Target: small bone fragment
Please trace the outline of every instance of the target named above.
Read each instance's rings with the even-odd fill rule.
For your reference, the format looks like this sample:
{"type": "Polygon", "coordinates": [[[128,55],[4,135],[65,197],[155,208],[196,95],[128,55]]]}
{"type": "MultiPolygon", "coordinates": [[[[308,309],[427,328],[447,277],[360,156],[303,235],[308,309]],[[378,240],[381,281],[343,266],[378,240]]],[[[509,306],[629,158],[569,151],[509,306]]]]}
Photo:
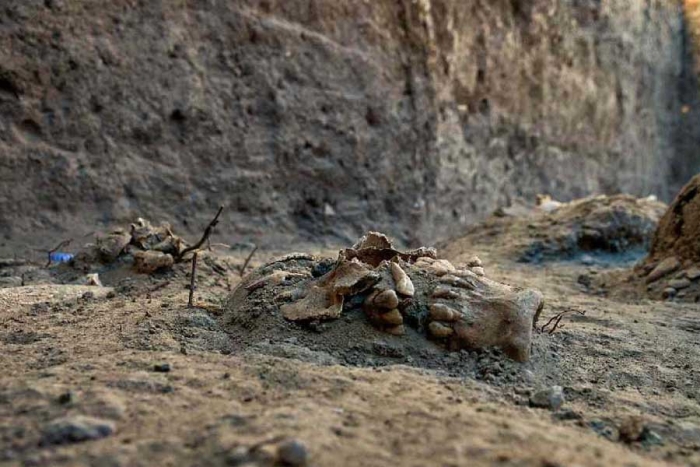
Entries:
{"type": "Polygon", "coordinates": [[[398,325],[403,324],[403,317],[398,309],[394,309],[385,314],[381,315],[381,319],[384,323],[392,325],[398,325]]]}
{"type": "Polygon", "coordinates": [[[86,281],[87,285],[96,286],[102,287],[103,285],[99,277],[98,273],[92,273],[86,275],[86,281]]]}
{"type": "MultiPolygon", "coordinates": [[[[475,288],[475,286],[467,280],[462,278],[457,277],[453,275],[445,275],[440,280],[441,283],[445,284],[464,289],[470,290],[475,288]]],[[[464,271],[459,271],[460,274],[464,271]]]]}
{"type": "Polygon", "coordinates": [[[439,277],[443,276],[451,272],[453,272],[457,269],[448,261],[446,260],[435,260],[431,265],[427,267],[427,270],[432,273],[439,277]]]}
{"type": "Polygon", "coordinates": [[[287,304],[281,305],[280,310],[284,318],[291,321],[306,321],[320,319],[331,319],[340,317],[343,306],[343,296],[331,294],[329,297],[327,288],[313,285],[309,289],[307,294],[303,299],[287,304]]]}
{"type": "Polygon", "coordinates": [[[367,298],[366,303],[369,306],[391,310],[397,308],[399,304],[399,300],[397,295],[394,290],[389,289],[382,291],[375,291],[367,298]]]}
{"type": "Polygon", "coordinates": [[[411,297],[414,295],[415,291],[414,286],[410,278],[403,270],[398,263],[392,262],[391,265],[391,269],[392,275],[396,284],[396,289],[399,294],[411,297]]]}
{"type": "Polygon", "coordinates": [[[400,325],[384,329],[389,334],[400,336],[405,334],[405,328],[403,324],[400,325]]]}
{"type": "Polygon", "coordinates": [[[432,292],[431,298],[437,299],[441,298],[448,299],[455,299],[459,298],[459,293],[447,287],[443,286],[439,286],[432,292]]]}
{"type": "Polygon", "coordinates": [[[448,306],[444,304],[438,303],[433,303],[430,308],[430,319],[438,321],[453,321],[457,319],[459,315],[456,311],[452,309],[448,306]]]}
{"type": "Polygon", "coordinates": [[[291,278],[298,277],[308,277],[308,274],[295,273],[287,271],[281,270],[275,270],[269,274],[246,286],[246,289],[251,292],[262,287],[269,286],[274,286],[278,285],[291,278]]]}
{"type": "Polygon", "coordinates": [[[445,338],[451,336],[454,332],[452,328],[441,323],[436,321],[429,323],[429,330],[432,336],[439,338],[445,338]]]}
{"type": "Polygon", "coordinates": [[[134,266],[137,272],[145,274],[150,274],[158,270],[172,267],[174,263],[174,259],[172,255],[150,250],[148,251],[139,251],[134,254],[134,266]]]}

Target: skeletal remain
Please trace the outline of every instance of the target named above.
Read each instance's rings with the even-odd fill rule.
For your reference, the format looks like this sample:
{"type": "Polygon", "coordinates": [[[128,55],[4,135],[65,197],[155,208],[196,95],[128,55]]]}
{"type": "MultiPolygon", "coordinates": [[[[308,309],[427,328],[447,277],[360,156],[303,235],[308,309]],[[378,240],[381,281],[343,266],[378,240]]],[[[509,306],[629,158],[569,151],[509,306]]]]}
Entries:
{"type": "Polygon", "coordinates": [[[398,263],[392,262],[391,265],[391,269],[392,275],[396,284],[396,289],[399,294],[411,297],[415,294],[415,289],[413,284],[410,278],[403,270],[398,263]]]}
{"type": "Polygon", "coordinates": [[[378,276],[357,260],[350,261],[340,261],[332,271],[307,285],[307,292],[301,300],[283,305],[279,308],[285,318],[292,321],[304,321],[320,319],[338,318],[341,314],[345,297],[362,292],[371,286],[379,280],[378,276]]]}
{"type": "Polygon", "coordinates": [[[86,275],[85,280],[86,284],[91,286],[95,286],[102,287],[103,285],[99,277],[98,273],[92,273],[86,275]]]}
{"type": "Polygon", "coordinates": [[[134,254],[134,267],[138,273],[150,274],[158,270],[172,267],[174,263],[174,259],[171,255],[156,251],[139,251],[134,254]]]}
{"type": "Polygon", "coordinates": [[[108,235],[97,239],[97,251],[101,259],[106,262],[111,262],[115,260],[129,244],[131,240],[131,236],[129,234],[122,231],[114,231],[108,235]]]}
{"type": "Polygon", "coordinates": [[[481,276],[485,276],[485,271],[483,267],[472,267],[471,269],[476,275],[481,276]]]}
{"type": "Polygon", "coordinates": [[[345,310],[361,309],[371,325],[384,332],[401,336],[409,326],[452,349],[477,349],[498,346],[513,359],[524,361],[529,358],[532,327],[543,305],[542,294],[533,290],[521,290],[487,279],[483,274],[483,264],[477,257],[459,269],[448,261],[436,259],[436,250],[426,248],[405,252],[397,251],[384,235],[371,232],[349,249],[341,250],[336,261],[297,254],[287,256],[269,263],[247,276],[234,292],[229,307],[232,321],[247,321],[234,314],[257,308],[244,303],[266,304],[288,321],[305,322],[340,318],[345,310]]]}

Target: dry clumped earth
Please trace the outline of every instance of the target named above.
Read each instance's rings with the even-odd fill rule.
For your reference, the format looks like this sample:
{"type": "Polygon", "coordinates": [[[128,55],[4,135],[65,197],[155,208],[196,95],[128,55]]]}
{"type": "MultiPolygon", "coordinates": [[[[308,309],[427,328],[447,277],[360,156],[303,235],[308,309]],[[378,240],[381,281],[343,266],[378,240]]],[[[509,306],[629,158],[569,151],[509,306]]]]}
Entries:
{"type": "MultiPolygon", "coordinates": [[[[700,465],[700,386],[697,305],[677,300],[653,301],[639,293],[622,299],[580,278],[595,278],[632,266],[652,237],[637,235],[661,217],[651,200],[597,198],[578,204],[541,207],[518,213],[503,212],[459,238],[440,246],[436,254],[456,265],[467,264],[478,254],[487,277],[497,282],[540,290],[546,303],[537,329],[562,312],[568,312],[554,333],[534,331],[529,361],[515,363],[496,348],[449,352],[441,342],[411,334],[392,335],[373,328],[362,313],[344,315],[338,320],[255,329],[247,334],[227,321],[248,250],[232,250],[215,244],[199,256],[195,308],[187,308],[190,263],[175,259],[148,273],[137,273],[137,258],[152,250],[162,242],[135,242],[134,228],[108,233],[90,247],[74,249],[74,263],[44,266],[45,257],[6,260],[0,264],[6,287],[0,290],[0,348],[4,375],[0,380],[0,462],[9,465],[466,465],[700,465]],[[349,347],[335,329],[340,322],[366,331],[349,347]],[[131,236],[114,257],[88,255],[107,250],[112,235],[131,236]],[[549,247],[536,261],[522,259],[537,241],[549,247]],[[629,223],[622,238],[610,238],[610,222],[629,223]],[[97,274],[102,286],[84,285],[88,274],[97,274]],[[579,238],[603,239],[592,244],[579,238]]],[[[270,260],[288,251],[260,251],[252,259],[247,282],[270,260]]],[[[315,251],[312,245],[307,252],[318,257],[337,257],[337,250],[315,251]]],[[[160,236],[173,234],[147,224],[160,236]]]]}

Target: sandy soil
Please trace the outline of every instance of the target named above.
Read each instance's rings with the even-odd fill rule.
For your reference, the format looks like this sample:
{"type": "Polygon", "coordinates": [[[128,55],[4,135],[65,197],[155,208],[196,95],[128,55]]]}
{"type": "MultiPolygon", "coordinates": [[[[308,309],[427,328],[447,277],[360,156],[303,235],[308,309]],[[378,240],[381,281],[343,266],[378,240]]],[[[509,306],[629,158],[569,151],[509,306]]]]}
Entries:
{"type": "MultiPolygon", "coordinates": [[[[260,345],[241,350],[218,324],[226,296],[239,280],[234,267],[242,262],[245,254],[211,253],[201,264],[196,309],[187,309],[188,268],[184,264],[165,274],[114,279],[113,289],[72,285],[33,285],[0,289],[0,462],[4,465],[85,465],[108,466],[170,465],[285,465],[277,447],[292,439],[304,444],[309,465],[327,466],[592,465],[700,465],[700,343],[700,316],[697,305],[642,300],[622,302],[588,294],[578,277],[600,274],[611,265],[586,266],[577,261],[535,264],[519,263],[504,254],[503,238],[473,235],[444,246],[443,255],[457,263],[478,252],[490,276],[503,282],[539,288],[547,298],[542,323],[563,310],[586,311],[585,316],[572,312],[554,334],[537,333],[531,361],[522,365],[504,359],[498,352],[446,354],[440,364],[428,368],[410,355],[400,354],[392,361],[382,359],[362,368],[341,360],[324,360],[300,348],[293,358],[284,358],[260,345]],[[554,385],[563,386],[566,402],[558,411],[529,407],[529,395],[554,385]],[[88,440],[76,443],[75,426],[88,423],[102,428],[88,440]],[[73,432],[56,431],[57,421],[69,418],[73,432]]],[[[275,253],[257,254],[254,266],[275,253]]]]}

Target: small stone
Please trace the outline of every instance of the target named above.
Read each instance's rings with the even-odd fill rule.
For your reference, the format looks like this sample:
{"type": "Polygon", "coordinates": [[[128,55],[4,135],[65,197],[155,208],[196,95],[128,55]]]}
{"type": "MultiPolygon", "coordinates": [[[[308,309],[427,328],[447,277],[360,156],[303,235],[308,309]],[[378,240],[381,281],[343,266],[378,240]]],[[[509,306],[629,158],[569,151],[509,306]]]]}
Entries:
{"type": "Polygon", "coordinates": [[[620,440],[626,443],[632,443],[640,440],[645,428],[645,423],[642,417],[636,416],[630,416],[622,421],[619,427],[619,432],[620,440]]]}
{"type": "Polygon", "coordinates": [[[115,427],[112,422],[100,419],[79,415],[58,419],[50,422],[44,430],[42,441],[45,444],[52,444],[57,445],[62,444],[75,443],[99,439],[112,435],[115,431],[115,427]]]}
{"type": "Polygon", "coordinates": [[[478,276],[482,276],[481,277],[485,276],[485,271],[483,267],[474,267],[470,269],[478,276]]]}
{"type": "Polygon", "coordinates": [[[688,269],[685,274],[688,279],[692,281],[694,281],[698,279],[700,279],[700,268],[696,267],[691,267],[693,268],[688,269]]]}
{"type": "Polygon", "coordinates": [[[676,289],[671,287],[668,287],[664,289],[662,293],[662,297],[665,299],[672,299],[677,295],[677,291],[676,289]]]}
{"type": "Polygon", "coordinates": [[[390,327],[384,330],[389,334],[399,336],[404,335],[405,333],[405,328],[403,324],[395,326],[391,327],[390,327]]]}
{"type": "Polygon", "coordinates": [[[675,271],[680,268],[681,264],[679,260],[675,257],[669,257],[661,262],[651,271],[647,277],[646,282],[649,283],[653,282],[675,271]]]}
{"type": "Polygon", "coordinates": [[[304,444],[297,440],[290,440],[280,444],[277,448],[277,458],[282,465],[291,466],[303,466],[307,465],[308,459],[308,450],[304,444]]]}
{"type": "Polygon", "coordinates": [[[527,383],[531,384],[535,382],[536,378],[534,373],[530,370],[527,369],[522,371],[522,379],[527,383]]]}
{"type": "Polygon", "coordinates": [[[560,409],[565,401],[563,390],[562,386],[554,386],[537,392],[532,396],[530,398],[530,404],[532,407],[545,408],[555,411],[560,409]]]}
{"type": "Polygon", "coordinates": [[[581,255],[580,261],[583,265],[590,266],[594,264],[595,262],[595,260],[591,255],[585,254],[582,257],[581,255]]]}
{"type": "Polygon", "coordinates": [[[332,206],[327,203],[324,206],[324,215],[330,217],[332,217],[336,215],[336,211],[335,210],[332,206]]]}
{"type": "Polygon", "coordinates": [[[85,301],[89,301],[94,299],[95,298],[95,294],[93,292],[89,291],[84,293],[83,293],[80,298],[80,300],[85,301]]]}
{"type": "Polygon", "coordinates": [[[59,404],[68,404],[74,402],[75,402],[76,396],[75,398],[75,393],[72,391],[68,391],[64,393],[63,393],[59,396],[57,400],[59,404]]]}
{"type": "Polygon", "coordinates": [[[571,409],[563,409],[553,415],[556,419],[564,421],[577,420],[583,420],[584,416],[579,412],[575,411],[571,409]]]}
{"type": "Polygon", "coordinates": [[[467,261],[467,266],[471,268],[474,267],[482,267],[483,265],[482,261],[481,260],[478,256],[474,256],[467,261]]]}
{"type": "Polygon", "coordinates": [[[589,275],[585,274],[580,274],[577,279],[577,283],[582,285],[587,288],[589,288],[592,284],[592,279],[589,275]]]}
{"type": "Polygon", "coordinates": [[[668,282],[668,286],[677,290],[680,290],[688,287],[692,284],[690,280],[686,279],[675,279],[668,282]]]}
{"type": "Polygon", "coordinates": [[[163,364],[158,364],[154,365],[153,370],[153,371],[162,373],[166,373],[171,371],[171,367],[169,363],[161,363],[163,364]]]}
{"type": "Polygon", "coordinates": [[[227,465],[236,466],[242,465],[248,463],[251,459],[250,451],[247,447],[243,446],[238,446],[229,453],[227,457],[227,465]]]}
{"type": "Polygon", "coordinates": [[[647,427],[646,426],[641,435],[640,440],[644,446],[649,447],[649,446],[662,445],[664,444],[663,438],[659,434],[652,430],[647,427]]]}

